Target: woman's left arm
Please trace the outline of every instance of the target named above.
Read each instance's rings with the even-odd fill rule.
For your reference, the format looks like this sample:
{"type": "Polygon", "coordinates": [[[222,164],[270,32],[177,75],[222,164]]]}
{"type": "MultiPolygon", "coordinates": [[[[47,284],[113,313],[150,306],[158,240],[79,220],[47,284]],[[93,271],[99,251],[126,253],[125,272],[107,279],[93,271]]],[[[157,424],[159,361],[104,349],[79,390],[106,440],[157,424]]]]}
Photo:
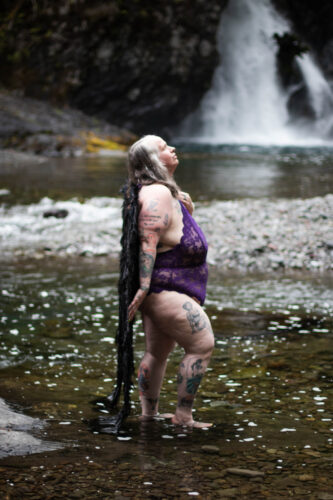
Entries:
{"type": "Polygon", "coordinates": [[[137,291],[128,309],[128,315],[129,321],[133,320],[136,313],[148,293],[150,287],[151,279],[156,257],[157,246],[161,236],[169,227],[172,215],[172,196],[168,188],[162,185],[153,185],[146,188],[141,197],[141,208],[138,222],[140,239],[139,272],[140,287],[137,291]]]}

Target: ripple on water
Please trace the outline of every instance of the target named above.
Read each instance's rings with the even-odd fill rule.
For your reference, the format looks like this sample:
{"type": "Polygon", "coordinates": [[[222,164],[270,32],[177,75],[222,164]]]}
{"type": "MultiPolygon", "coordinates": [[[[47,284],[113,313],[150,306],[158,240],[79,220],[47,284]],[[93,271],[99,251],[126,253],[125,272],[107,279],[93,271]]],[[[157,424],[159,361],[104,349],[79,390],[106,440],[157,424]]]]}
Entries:
{"type": "MultiPolygon", "coordinates": [[[[9,294],[1,304],[0,356],[6,363],[1,370],[1,395],[22,402],[29,401],[30,413],[48,422],[46,438],[73,446],[77,448],[83,470],[88,449],[89,461],[100,463],[103,478],[110,460],[117,467],[130,461],[133,467],[142,467],[141,471],[149,471],[151,482],[161,484],[160,470],[170,472],[174,465],[183,475],[195,465],[201,479],[199,483],[194,480],[189,491],[209,495],[213,483],[206,484],[202,474],[232,467],[250,468],[252,459],[259,470],[277,470],[298,473],[300,455],[311,471],[313,459],[322,468],[332,443],[332,403],[329,393],[333,377],[331,329],[317,326],[321,319],[332,307],[331,289],[326,287],[325,306],[320,309],[319,295],[325,288],[324,282],[307,280],[271,279],[226,278],[221,286],[218,279],[210,285],[207,308],[218,334],[215,351],[197,399],[195,417],[204,421],[213,421],[215,426],[207,432],[175,428],[166,420],[147,425],[139,423],[136,417],[140,413],[139,398],[135,385],[132,394],[132,413],[119,439],[88,433],[85,421],[97,416],[89,404],[89,400],[108,394],[113,387],[116,373],[116,349],[114,342],[117,319],[117,274],[107,273],[108,263],[97,265],[86,261],[75,265],[38,264],[42,269],[33,280],[31,264],[26,276],[24,266],[5,276],[4,285],[9,294]],[[251,317],[255,325],[261,325],[260,335],[249,335],[248,321],[251,317]],[[213,455],[200,449],[205,444],[217,448],[213,455]],[[308,334],[303,336],[304,318],[308,321],[308,334]],[[304,303],[295,291],[300,289],[304,292],[304,303]],[[228,321],[233,306],[233,322],[228,321]],[[251,312],[251,300],[257,304],[251,312]],[[286,299],[292,297],[292,308],[286,299]]],[[[175,376],[182,351],[177,348],[170,358],[161,395],[161,411],[174,411],[177,403],[175,376]]],[[[138,321],[135,326],[136,336],[135,361],[136,367],[143,351],[142,324],[138,321]]],[[[100,415],[107,415],[101,407],[100,415]]]]}

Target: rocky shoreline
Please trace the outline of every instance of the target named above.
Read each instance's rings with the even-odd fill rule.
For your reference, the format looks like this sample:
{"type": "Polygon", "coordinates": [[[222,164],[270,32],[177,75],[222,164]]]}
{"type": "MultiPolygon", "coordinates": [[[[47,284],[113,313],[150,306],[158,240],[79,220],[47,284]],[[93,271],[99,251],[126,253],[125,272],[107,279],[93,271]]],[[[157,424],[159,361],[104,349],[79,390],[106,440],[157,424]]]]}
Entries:
{"type": "MultiPolygon", "coordinates": [[[[222,272],[236,271],[243,273],[275,273],[281,271],[291,272],[298,271],[316,273],[333,271],[333,195],[308,199],[252,200],[219,201],[197,204],[195,216],[206,235],[209,244],[208,263],[222,272]]],[[[77,200],[55,202],[46,198],[26,209],[24,205],[8,208],[0,205],[0,239],[3,258],[12,259],[58,257],[106,257],[118,260],[120,248],[121,222],[121,200],[117,198],[97,197],[81,203],[77,200]],[[45,217],[45,212],[56,214],[60,209],[66,214],[62,219],[55,216],[45,217]]],[[[6,193],[1,197],[5,201],[6,193]]]]}
{"type": "Polygon", "coordinates": [[[200,206],[197,211],[197,217],[203,228],[209,242],[209,262],[223,270],[237,270],[243,272],[274,272],[278,270],[292,271],[296,270],[318,272],[333,270],[333,194],[309,199],[251,200],[216,202],[210,205],[209,211],[205,206],[200,206]]]}

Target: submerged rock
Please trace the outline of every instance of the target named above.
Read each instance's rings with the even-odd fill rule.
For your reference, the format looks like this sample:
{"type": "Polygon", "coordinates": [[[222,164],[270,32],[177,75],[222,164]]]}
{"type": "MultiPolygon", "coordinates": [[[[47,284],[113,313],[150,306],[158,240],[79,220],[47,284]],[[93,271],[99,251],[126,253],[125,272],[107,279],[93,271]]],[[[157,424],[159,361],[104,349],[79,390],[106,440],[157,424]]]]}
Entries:
{"type": "Polygon", "coordinates": [[[255,470],[244,469],[238,468],[229,468],[228,467],[227,472],[231,474],[243,476],[252,478],[259,477],[264,477],[265,475],[263,472],[255,470]]]}
{"type": "Polygon", "coordinates": [[[35,437],[28,432],[31,431],[43,428],[44,424],[41,420],[17,412],[10,408],[4,400],[0,398],[0,458],[11,455],[26,455],[59,449],[61,445],[53,442],[43,441],[37,437],[35,437]]]}

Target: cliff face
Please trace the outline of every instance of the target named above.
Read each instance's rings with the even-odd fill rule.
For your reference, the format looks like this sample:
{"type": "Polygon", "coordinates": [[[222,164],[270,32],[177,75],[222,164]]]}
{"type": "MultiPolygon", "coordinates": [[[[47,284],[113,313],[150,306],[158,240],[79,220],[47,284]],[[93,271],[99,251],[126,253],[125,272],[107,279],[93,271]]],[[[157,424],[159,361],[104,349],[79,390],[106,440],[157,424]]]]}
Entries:
{"type": "Polygon", "coordinates": [[[204,0],[119,0],[110,1],[68,0],[50,1],[6,0],[2,6],[0,39],[1,71],[1,83],[10,88],[22,88],[26,95],[50,100],[57,103],[70,105],[137,132],[160,131],[180,120],[197,105],[204,92],[209,88],[217,59],[215,41],[216,31],[222,10],[228,0],[215,0],[208,2],[204,0]]]}
{"type": "MultiPolygon", "coordinates": [[[[164,133],[196,108],[205,91],[210,87],[213,73],[217,63],[216,33],[220,17],[229,0],[129,0],[57,0],[3,0],[0,12],[0,84],[10,89],[20,89],[24,95],[48,100],[57,105],[70,105],[90,114],[139,133],[155,132],[164,133]]],[[[291,21],[300,44],[304,42],[313,49],[321,66],[328,77],[333,77],[333,3],[329,0],[273,0],[274,5],[291,21]]],[[[293,74],[293,53],[289,53],[285,43],[281,49],[279,63],[283,80],[289,82],[299,79],[299,74],[293,74]]],[[[306,99],[301,96],[295,105],[303,115],[306,99]]]]}
{"type": "Polygon", "coordinates": [[[289,19],[295,32],[303,41],[309,45],[316,56],[318,62],[326,76],[331,80],[333,77],[333,3],[331,0],[273,0],[273,3],[278,10],[289,19]]]}

